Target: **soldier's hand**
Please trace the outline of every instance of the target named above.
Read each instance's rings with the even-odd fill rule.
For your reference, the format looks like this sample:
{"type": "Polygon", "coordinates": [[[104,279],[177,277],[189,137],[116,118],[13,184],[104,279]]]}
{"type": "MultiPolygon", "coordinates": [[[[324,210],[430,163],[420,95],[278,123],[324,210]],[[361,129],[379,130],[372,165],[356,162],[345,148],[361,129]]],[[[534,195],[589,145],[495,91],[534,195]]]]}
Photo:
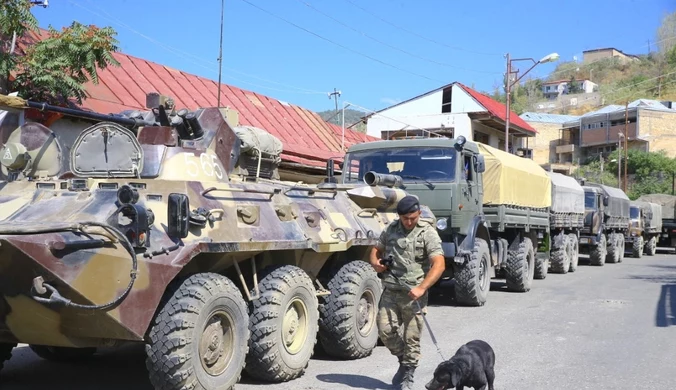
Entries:
{"type": "Polygon", "coordinates": [[[376,272],[379,273],[385,272],[387,269],[387,267],[383,265],[379,262],[375,263],[375,264],[373,263],[371,264],[376,272]]]}
{"type": "Polygon", "coordinates": [[[416,286],[410,290],[408,294],[411,299],[416,300],[423,296],[425,294],[426,290],[420,286],[416,286]]]}

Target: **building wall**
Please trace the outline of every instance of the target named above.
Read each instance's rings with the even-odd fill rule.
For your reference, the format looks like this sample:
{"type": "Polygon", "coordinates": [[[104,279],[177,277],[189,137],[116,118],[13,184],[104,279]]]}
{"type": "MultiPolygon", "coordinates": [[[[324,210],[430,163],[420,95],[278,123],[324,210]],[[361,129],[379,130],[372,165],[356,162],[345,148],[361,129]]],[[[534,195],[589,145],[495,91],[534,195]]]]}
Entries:
{"type": "Polygon", "coordinates": [[[471,140],[471,121],[467,114],[441,114],[440,113],[427,115],[412,115],[391,117],[391,116],[386,117],[375,115],[369,118],[367,122],[367,135],[382,138],[383,132],[404,129],[414,130],[420,128],[430,130],[435,130],[443,128],[450,129],[454,129],[454,136],[463,135],[469,140],[471,140]]]}
{"type": "Polygon", "coordinates": [[[604,58],[621,57],[621,58],[626,57],[624,54],[614,49],[607,49],[609,50],[597,51],[593,52],[583,53],[583,62],[591,62],[599,60],[604,58]]]}
{"type": "Polygon", "coordinates": [[[665,150],[670,157],[676,157],[676,112],[672,113],[668,112],[645,110],[639,109],[638,116],[638,133],[639,138],[649,142],[649,151],[654,151],[665,150]]]}
{"type": "MultiPolygon", "coordinates": [[[[558,144],[562,125],[558,123],[530,122],[526,122],[530,125],[535,128],[538,132],[535,137],[529,138],[528,145],[533,151],[533,160],[540,165],[552,162],[557,162],[556,147],[558,144]]],[[[524,140],[522,147],[526,147],[524,140]]]]}
{"type": "MultiPolygon", "coordinates": [[[[443,91],[439,90],[430,94],[381,111],[380,114],[387,116],[394,117],[418,115],[426,115],[441,114],[442,97],[443,91]]],[[[375,117],[379,115],[375,114],[372,116],[375,117]]]]}
{"type": "Polygon", "coordinates": [[[452,91],[452,100],[451,113],[461,113],[482,112],[487,111],[479,104],[466,92],[459,86],[453,84],[452,91]]]}

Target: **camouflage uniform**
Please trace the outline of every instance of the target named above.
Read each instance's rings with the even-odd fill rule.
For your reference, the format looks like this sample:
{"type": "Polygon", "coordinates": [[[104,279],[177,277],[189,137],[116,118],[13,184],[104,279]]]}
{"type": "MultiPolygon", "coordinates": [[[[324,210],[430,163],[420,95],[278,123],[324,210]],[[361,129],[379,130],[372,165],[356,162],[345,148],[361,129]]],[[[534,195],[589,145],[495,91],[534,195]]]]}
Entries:
{"type": "MultiPolygon", "coordinates": [[[[440,238],[436,230],[430,223],[420,220],[412,230],[407,232],[398,219],[390,225],[381,235],[377,247],[383,254],[384,259],[392,255],[394,260],[389,270],[385,272],[382,280],[384,289],[380,300],[377,321],[380,338],[391,353],[399,358],[402,365],[413,367],[417,367],[420,356],[420,337],[424,321],[416,303],[408,295],[409,289],[400,283],[407,283],[410,288],[418,286],[424,279],[431,266],[430,257],[443,255],[440,238]],[[389,271],[395,274],[401,282],[396,281],[389,271]]],[[[418,301],[426,313],[428,295],[426,292],[418,301]]]]}

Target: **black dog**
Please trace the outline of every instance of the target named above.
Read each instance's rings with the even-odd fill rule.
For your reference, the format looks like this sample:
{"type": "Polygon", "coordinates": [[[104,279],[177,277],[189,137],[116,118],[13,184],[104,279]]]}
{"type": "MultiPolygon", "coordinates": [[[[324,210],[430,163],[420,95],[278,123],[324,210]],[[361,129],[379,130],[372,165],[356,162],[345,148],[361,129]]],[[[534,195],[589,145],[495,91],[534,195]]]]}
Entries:
{"type": "Polygon", "coordinates": [[[481,340],[473,340],[460,347],[454,356],[447,361],[440,363],[435,370],[433,379],[424,387],[429,390],[438,390],[451,389],[462,390],[466,387],[470,387],[476,390],[495,390],[493,385],[495,377],[494,369],[495,359],[495,355],[493,350],[489,344],[481,340]]]}

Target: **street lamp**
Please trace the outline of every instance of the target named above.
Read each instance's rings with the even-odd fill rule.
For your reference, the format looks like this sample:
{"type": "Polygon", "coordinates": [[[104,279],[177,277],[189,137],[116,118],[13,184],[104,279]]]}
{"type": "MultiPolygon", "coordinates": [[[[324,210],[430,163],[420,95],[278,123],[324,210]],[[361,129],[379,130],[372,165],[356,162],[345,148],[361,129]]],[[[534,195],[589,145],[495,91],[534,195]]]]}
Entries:
{"type": "MultiPolygon", "coordinates": [[[[505,137],[505,151],[509,153],[509,136],[510,114],[510,99],[511,87],[517,83],[532,69],[539,64],[557,61],[560,56],[556,53],[552,53],[544,57],[538,61],[536,61],[532,58],[527,58],[511,59],[509,53],[506,54],[507,62],[507,70],[506,93],[506,121],[505,126],[506,130],[505,137]],[[534,64],[519,77],[515,79],[513,83],[510,80],[512,72],[512,67],[511,63],[517,61],[531,60],[534,64]]],[[[518,69],[517,72],[513,73],[518,73],[518,69]]]]}

